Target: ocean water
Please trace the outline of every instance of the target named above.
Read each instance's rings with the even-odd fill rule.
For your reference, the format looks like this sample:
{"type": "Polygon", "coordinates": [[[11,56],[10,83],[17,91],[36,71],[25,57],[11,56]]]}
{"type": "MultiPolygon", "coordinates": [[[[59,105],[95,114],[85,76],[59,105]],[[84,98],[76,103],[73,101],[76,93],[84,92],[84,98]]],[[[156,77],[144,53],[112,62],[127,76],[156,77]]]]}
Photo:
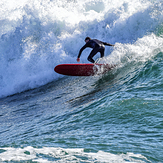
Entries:
{"type": "MultiPolygon", "coordinates": [[[[135,163],[159,163],[163,162],[163,1],[161,0],[85,0],[22,0],[0,0],[0,7],[0,124],[0,162],[7,162],[11,163],[22,162],[36,162],[41,163],[46,162],[50,163],[54,162],[61,163],[66,162],[81,163],[126,163],[130,162],[135,163]],[[110,64],[115,64],[118,66],[104,75],[86,77],[73,77],[60,75],[54,72],[54,67],[59,64],[66,63],[76,63],[76,59],[80,49],[84,44],[84,40],[86,36],[108,42],[116,45],[113,47],[106,47],[104,62],[110,64]]],[[[87,57],[91,49],[85,49],[82,54],[81,59],[81,63],[88,63],[87,57]]],[[[96,59],[101,55],[97,54],[96,59]]]]}

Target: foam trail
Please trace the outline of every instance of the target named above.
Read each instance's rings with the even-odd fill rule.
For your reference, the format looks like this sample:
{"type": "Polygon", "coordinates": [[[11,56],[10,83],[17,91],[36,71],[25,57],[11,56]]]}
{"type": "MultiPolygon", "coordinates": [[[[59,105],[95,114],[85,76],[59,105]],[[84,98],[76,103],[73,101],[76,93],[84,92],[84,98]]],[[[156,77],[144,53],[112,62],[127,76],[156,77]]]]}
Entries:
{"type": "MultiPolygon", "coordinates": [[[[163,21],[161,1],[154,2],[146,1],[140,1],[136,0],[132,1],[126,0],[116,0],[113,2],[109,0],[64,1],[58,0],[53,1],[37,0],[33,1],[31,0],[7,2],[9,0],[1,0],[0,5],[1,9],[0,14],[0,23],[1,21],[0,31],[0,98],[30,89],[38,87],[54,80],[62,76],[55,73],[53,70],[56,65],[62,63],[76,63],[76,58],[80,48],[84,45],[84,37],[88,36],[102,40],[113,44],[116,43],[116,48],[106,48],[106,53],[107,57],[111,52],[111,56],[106,58],[107,63],[116,62],[118,56],[120,64],[126,53],[122,50],[126,51],[129,58],[136,47],[142,51],[148,42],[144,38],[152,38],[150,43],[158,45],[154,47],[148,46],[150,52],[159,48],[162,52],[162,44],[160,43],[161,33],[157,36],[157,30],[161,29],[161,25],[163,21]],[[144,40],[142,44],[138,45],[140,40],[144,40]]],[[[82,62],[88,62],[86,59],[90,49],[86,49],[82,54],[81,59],[82,62]]],[[[136,59],[140,54],[135,53],[136,59]]],[[[146,58],[150,57],[148,52],[146,58]]]]}
{"type": "Polygon", "coordinates": [[[130,153],[122,154],[117,154],[119,155],[108,153],[109,152],[98,151],[97,153],[89,152],[91,153],[84,152],[84,149],[77,148],[71,149],[57,148],[51,147],[35,148],[28,146],[29,147],[21,148],[10,148],[12,147],[5,148],[1,148],[1,150],[5,150],[4,152],[0,153],[0,160],[5,161],[26,161],[30,160],[38,162],[64,162],[112,162],[120,162],[124,163],[131,162],[141,162],[139,163],[149,162],[147,158],[139,154],[130,153]]]}

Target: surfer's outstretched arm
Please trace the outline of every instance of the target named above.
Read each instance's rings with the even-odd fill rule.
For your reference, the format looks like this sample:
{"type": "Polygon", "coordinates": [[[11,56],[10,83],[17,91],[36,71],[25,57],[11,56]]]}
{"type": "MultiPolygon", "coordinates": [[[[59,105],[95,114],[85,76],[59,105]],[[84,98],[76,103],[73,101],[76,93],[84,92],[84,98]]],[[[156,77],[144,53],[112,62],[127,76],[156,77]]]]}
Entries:
{"type": "Polygon", "coordinates": [[[87,45],[86,44],[80,49],[77,59],[77,61],[80,62],[80,57],[82,52],[86,47],[87,49],[87,45]]]}
{"type": "Polygon", "coordinates": [[[103,42],[104,45],[109,46],[115,46],[115,45],[105,42],[103,42]]]}

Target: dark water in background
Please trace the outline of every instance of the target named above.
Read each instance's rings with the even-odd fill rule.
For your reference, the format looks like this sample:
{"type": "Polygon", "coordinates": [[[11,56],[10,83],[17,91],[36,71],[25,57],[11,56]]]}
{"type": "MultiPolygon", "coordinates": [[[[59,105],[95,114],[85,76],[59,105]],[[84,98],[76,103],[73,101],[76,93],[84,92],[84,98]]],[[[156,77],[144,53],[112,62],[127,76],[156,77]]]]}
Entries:
{"type": "MultiPolygon", "coordinates": [[[[26,1],[19,3],[19,5],[13,3],[10,7],[3,0],[0,5],[3,9],[1,12],[1,38],[0,43],[1,54],[0,59],[1,63],[0,70],[0,125],[0,162],[163,162],[163,93],[163,67],[162,10],[162,1],[115,1],[115,4],[108,1],[91,1],[89,0],[85,2],[81,1],[66,1],[68,2],[52,1],[26,1]],[[53,68],[60,63],[70,63],[75,62],[78,51],[83,44],[84,37],[89,34],[93,37],[116,44],[115,49],[106,48],[105,63],[117,63],[117,67],[103,76],[85,77],[64,77],[54,73],[53,68]],[[57,14],[60,10],[64,11],[63,14],[57,14]],[[72,11],[76,13],[72,15],[72,11]]],[[[86,50],[82,55],[81,62],[86,62],[87,55],[90,51],[86,50]]]]}

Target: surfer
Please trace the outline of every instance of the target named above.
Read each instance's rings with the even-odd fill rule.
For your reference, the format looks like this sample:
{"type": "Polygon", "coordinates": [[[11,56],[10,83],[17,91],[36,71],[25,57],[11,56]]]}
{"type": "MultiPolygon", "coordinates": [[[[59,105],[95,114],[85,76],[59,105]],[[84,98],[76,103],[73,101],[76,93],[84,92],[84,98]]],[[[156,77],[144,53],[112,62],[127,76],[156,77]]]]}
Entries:
{"type": "Polygon", "coordinates": [[[86,44],[80,49],[77,59],[78,62],[80,62],[80,57],[83,50],[88,47],[93,48],[93,49],[89,55],[87,59],[89,59],[87,60],[93,63],[95,63],[95,60],[94,62],[93,58],[99,51],[101,55],[101,58],[105,57],[104,56],[105,47],[104,45],[110,46],[114,46],[114,45],[104,42],[100,41],[96,39],[91,39],[90,37],[86,37],[85,40],[86,44]]]}

